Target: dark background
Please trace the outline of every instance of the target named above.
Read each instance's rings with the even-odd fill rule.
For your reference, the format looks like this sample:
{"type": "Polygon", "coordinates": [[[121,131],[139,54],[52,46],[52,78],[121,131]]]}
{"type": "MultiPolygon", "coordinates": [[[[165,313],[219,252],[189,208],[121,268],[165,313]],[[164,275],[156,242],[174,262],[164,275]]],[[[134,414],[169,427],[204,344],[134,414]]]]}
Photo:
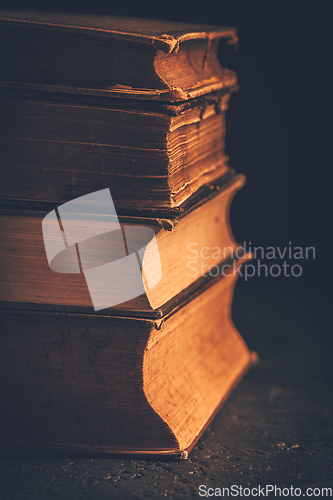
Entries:
{"type": "MultiPolygon", "coordinates": [[[[255,486],[269,484],[304,486],[332,486],[332,331],[330,314],[331,302],[331,155],[331,115],[329,110],[331,77],[331,19],[328,3],[240,2],[161,2],[152,6],[139,2],[75,4],[70,2],[31,3],[2,3],[1,9],[34,9],[48,11],[122,15],[237,27],[239,37],[238,50],[220,48],[221,64],[236,71],[239,79],[240,91],[232,96],[227,114],[226,147],[231,166],[247,176],[247,183],[232,203],[231,224],[237,241],[259,246],[316,247],[315,259],[287,261],[290,265],[301,264],[304,271],[300,277],[256,277],[238,280],[233,303],[233,317],[236,325],[250,348],[259,352],[259,361],[236,389],[192,452],[188,461],[176,464],[160,461],[58,457],[11,452],[0,455],[0,469],[3,473],[3,498],[82,498],[198,498],[198,483],[218,487],[239,484],[255,486]]],[[[265,264],[283,264],[280,259],[265,264]]]]}

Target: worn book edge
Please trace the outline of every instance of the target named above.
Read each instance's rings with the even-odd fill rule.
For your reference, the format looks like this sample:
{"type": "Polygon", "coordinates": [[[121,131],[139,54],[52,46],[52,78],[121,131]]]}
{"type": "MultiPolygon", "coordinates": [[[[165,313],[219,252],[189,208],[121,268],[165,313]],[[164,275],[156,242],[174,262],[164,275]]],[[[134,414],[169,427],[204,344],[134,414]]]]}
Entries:
{"type": "MultiPolygon", "coordinates": [[[[52,305],[35,303],[11,302],[0,301],[0,313],[12,312],[15,311],[15,314],[28,313],[34,314],[37,310],[39,314],[50,315],[55,314],[59,316],[74,315],[89,317],[101,318],[114,317],[126,319],[139,319],[152,322],[155,329],[159,330],[164,320],[183,307],[201,293],[218,281],[225,277],[221,271],[217,276],[213,276],[209,275],[200,277],[191,285],[160,307],[154,310],[121,309],[113,308],[104,309],[100,312],[93,312],[91,308],[76,306],[52,305]]],[[[231,268],[235,260],[230,258],[223,260],[218,267],[221,270],[227,266],[231,268]]],[[[243,253],[236,262],[241,263],[253,258],[249,253],[245,254],[243,253]]]]}
{"type": "MultiPolygon", "coordinates": [[[[0,301],[0,308],[5,309],[40,311],[62,313],[95,314],[98,316],[117,316],[138,317],[150,319],[160,319],[164,317],[171,311],[182,306],[184,302],[195,293],[214,281],[214,276],[209,274],[205,276],[200,276],[192,283],[161,305],[156,304],[154,309],[151,304],[149,291],[146,290],[146,295],[150,305],[148,308],[144,305],[138,308],[132,304],[128,307],[117,308],[116,306],[105,309],[100,313],[98,312],[94,313],[93,308],[86,305],[72,305],[48,304],[29,302],[14,302],[0,301]]],[[[188,208],[172,219],[154,219],[130,217],[119,217],[119,223],[140,224],[151,227],[155,225],[157,230],[172,231],[180,220],[190,213],[214,198],[220,193],[234,186],[234,191],[229,201],[230,204],[235,193],[245,184],[245,177],[241,174],[230,179],[230,182],[223,184],[221,192],[217,185],[209,194],[208,197],[199,199],[188,205],[188,208]]],[[[37,211],[33,212],[18,211],[3,209],[0,213],[17,217],[25,215],[43,217],[47,213],[37,211]]],[[[222,279],[224,275],[224,270],[235,262],[235,258],[226,258],[215,264],[219,269],[218,279],[222,279]]],[[[241,246],[235,242],[237,249],[236,257],[241,260],[249,258],[244,255],[241,246]]]]}
{"type": "MultiPolygon", "coordinates": [[[[0,80],[0,96],[50,102],[59,102],[76,105],[90,105],[96,107],[106,107],[115,109],[135,111],[144,111],[162,113],[171,116],[177,116],[184,111],[196,107],[204,107],[211,104],[215,104],[217,113],[223,113],[227,110],[228,106],[226,99],[230,94],[239,90],[238,85],[223,88],[216,91],[189,100],[172,102],[164,101],[161,99],[151,99],[155,92],[148,89],[142,89],[142,93],[138,92],[138,96],[142,95],[142,99],[132,98],[130,94],[120,90],[120,92],[101,89],[83,88],[20,82],[4,81],[0,80]],[[144,94],[149,91],[150,100],[144,99],[144,94]]],[[[156,91],[156,96],[160,96],[159,91],[156,91]]]]}
{"type": "Polygon", "coordinates": [[[133,451],[126,449],[116,449],[108,450],[96,447],[89,449],[85,446],[51,446],[45,445],[45,447],[38,445],[39,446],[16,444],[2,444],[0,449],[12,452],[13,449],[19,452],[25,452],[29,451],[42,454],[46,452],[49,454],[74,454],[80,456],[84,455],[87,456],[102,457],[111,456],[115,458],[125,456],[130,459],[131,457],[136,458],[141,457],[154,459],[158,456],[178,460],[186,460],[188,456],[211,423],[214,418],[233,391],[254,363],[258,362],[258,354],[254,351],[250,351],[250,358],[249,362],[245,368],[235,380],[226,395],[222,398],[220,402],[205,425],[194,439],[190,446],[184,450],[180,450],[176,448],[172,449],[140,450],[133,451]]]}
{"type": "MultiPolygon", "coordinates": [[[[211,75],[209,71],[196,81],[193,79],[185,85],[178,81],[169,80],[168,75],[158,63],[159,58],[158,54],[167,57],[173,56],[179,52],[180,44],[193,40],[200,40],[207,45],[203,55],[203,70],[211,54],[215,53],[218,40],[225,38],[229,45],[237,43],[238,39],[236,28],[177,23],[146,19],[103,16],[78,15],[36,12],[13,12],[0,12],[0,24],[20,28],[70,33],[74,34],[109,38],[131,43],[149,45],[156,50],[154,63],[156,74],[160,80],[160,88],[153,85],[152,88],[140,88],[143,84],[137,85],[131,80],[117,81],[105,81],[106,85],[95,82],[97,88],[101,87],[115,97],[130,97],[134,99],[158,99],[173,102],[184,101],[237,84],[237,77],[233,71],[222,68],[216,60],[216,75],[211,75]]],[[[12,79],[8,74],[8,81],[12,79]]]]}
{"type": "MultiPolygon", "coordinates": [[[[121,223],[137,223],[150,225],[151,224],[160,225],[163,229],[172,230],[179,220],[219,194],[222,190],[227,189],[235,182],[241,182],[245,185],[246,177],[242,174],[236,174],[235,170],[231,168],[230,170],[217,180],[204,185],[177,207],[171,208],[127,208],[116,205],[117,214],[121,223]]],[[[43,201],[27,200],[12,198],[0,198],[0,213],[11,215],[11,214],[42,217],[52,210],[57,208],[62,202],[50,201],[43,201]]]]}
{"type": "MultiPolygon", "coordinates": [[[[238,383],[245,374],[251,365],[255,362],[257,358],[256,354],[249,352],[244,341],[235,327],[229,316],[230,325],[243,345],[247,353],[246,360],[242,365],[221,398],[202,424],[193,439],[186,443],[186,447],[179,446],[178,448],[174,446],[166,447],[158,447],[154,449],[127,449],[111,447],[111,448],[95,446],[91,448],[86,444],[81,446],[75,445],[59,445],[54,444],[45,446],[38,444],[37,446],[29,443],[22,445],[22,443],[9,442],[3,441],[2,447],[10,446],[11,448],[16,447],[19,449],[27,448],[34,449],[46,449],[49,451],[78,453],[109,456],[119,455],[136,456],[138,455],[147,457],[159,455],[174,458],[185,459],[218,411],[238,383]]],[[[164,418],[160,416],[156,408],[150,401],[149,394],[144,390],[147,401],[154,411],[156,415],[159,415],[165,422],[168,426],[172,434],[172,428],[164,418]]],[[[148,339],[146,350],[150,349],[149,345],[150,338],[153,342],[154,345],[160,341],[154,335],[148,339]]],[[[136,320],[146,323],[148,327],[154,326],[158,331],[158,326],[149,321],[138,318],[136,320]]],[[[170,312],[168,317],[172,316],[177,310],[170,312]]],[[[200,290],[200,294],[205,293],[205,288],[200,290]]],[[[248,253],[244,260],[251,257],[248,253]]],[[[235,279],[232,286],[232,291],[235,284],[235,279]]],[[[192,297],[193,301],[198,294],[192,297]]],[[[219,280],[215,280],[215,284],[219,280]]],[[[94,316],[90,315],[91,319],[94,316]]],[[[168,329],[166,333],[168,336],[168,329]]]]}
{"type": "Polygon", "coordinates": [[[58,95],[58,100],[62,96],[83,96],[90,97],[111,98],[151,100],[174,103],[178,102],[182,102],[194,99],[220,91],[231,92],[238,90],[237,77],[233,71],[226,68],[222,68],[223,78],[219,78],[213,77],[193,87],[184,90],[180,87],[173,87],[166,89],[151,89],[127,87],[118,85],[104,89],[99,89],[74,87],[31,83],[4,81],[0,81],[0,86],[4,89],[12,90],[17,89],[40,97],[40,93],[44,92],[50,96],[54,94],[53,98],[58,95]]]}
{"type": "Polygon", "coordinates": [[[104,16],[77,14],[70,14],[23,11],[1,11],[0,16],[0,23],[16,26],[35,27],[33,28],[79,33],[87,35],[95,35],[134,41],[141,43],[154,44],[158,49],[168,53],[177,52],[181,42],[196,39],[205,39],[210,40],[222,38],[226,38],[229,44],[235,44],[238,40],[237,31],[234,27],[204,25],[137,18],[114,16],[104,16]]]}

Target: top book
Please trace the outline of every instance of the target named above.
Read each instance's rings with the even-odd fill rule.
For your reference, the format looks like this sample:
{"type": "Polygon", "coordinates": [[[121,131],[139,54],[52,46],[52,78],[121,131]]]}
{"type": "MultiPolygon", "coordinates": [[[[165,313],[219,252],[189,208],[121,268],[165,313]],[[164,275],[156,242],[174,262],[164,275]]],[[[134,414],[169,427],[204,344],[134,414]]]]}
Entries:
{"type": "Polygon", "coordinates": [[[62,91],[74,88],[88,94],[172,101],[184,101],[222,89],[232,88],[237,85],[236,73],[221,66],[217,56],[217,47],[220,39],[225,39],[229,45],[238,42],[235,28],[189,24],[146,19],[34,12],[4,11],[0,13],[0,38],[2,49],[0,55],[1,85],[28,88],[45,88],[62,91]]]}

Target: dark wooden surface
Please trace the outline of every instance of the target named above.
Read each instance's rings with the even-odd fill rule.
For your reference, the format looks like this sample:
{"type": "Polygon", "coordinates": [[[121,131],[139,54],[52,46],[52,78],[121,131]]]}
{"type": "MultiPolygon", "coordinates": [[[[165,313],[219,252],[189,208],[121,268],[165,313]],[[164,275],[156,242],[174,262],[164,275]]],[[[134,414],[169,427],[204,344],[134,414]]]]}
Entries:
{"type": "Polygon", "coordinates": [[[333,487],[332,452],[333,448],[332,411],[331,325],[328,320],[328,308],[318,291],[299,287],[296,279],[277,283],[263,279],[251,282],[240,281],[236,288],[233,310],[235,323],[250,347],[259,353],[259,361],[249,372],[220,411],[186,461],[146,460],[84,456],[52,455],[44,453],[2,450],[0,462],[0,498],[5,500],[18,499],[58,499],[67,500],[122,499],[199,498],[199,485],[205,485],[212,488],[237,486],[250,487],[273,485],[280,487],[301,487],[303,494],[307,488],[333,487]]]}

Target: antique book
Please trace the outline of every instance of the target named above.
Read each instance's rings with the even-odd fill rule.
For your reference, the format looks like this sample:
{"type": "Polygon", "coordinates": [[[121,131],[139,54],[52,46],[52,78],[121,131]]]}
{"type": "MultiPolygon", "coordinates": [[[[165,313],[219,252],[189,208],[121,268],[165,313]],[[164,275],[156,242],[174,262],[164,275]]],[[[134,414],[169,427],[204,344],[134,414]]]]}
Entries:
{"type": "Polygon", "coordinates": [[[236,74],[220,65],[216,48],[222,38],[230,44],[237,43],[236,29],[135,19],[31,12],[1,12],[0,16],[1,66],[0,97],[1,124],[0,217],[0,388],[2,407],[0,414],[0,445],[38,447],[61,450],[106,453],[162,454],[186,457],[229,393],[255,359],[238,333],[231,319],[232,294],[241,265],[250,257],[233,238],[229,221],[229,208],[233,197],[246,180],[229,168],[224,148],[225,114],[231,93],[237,89],[236,74]]]}
{"type": "Polygon", "coordinates": [[[185,103],[171,104],[164,103],[138,104],[134,100],[94,98],[88,102],[79,94],[64,95],[47,92],[26,95],[17,89],[1,96],[5,90],[0,88],[0,156],[1,160],[0,179],[0,197],[24,200],[37,200],[62,203],[90,192],[106,188],[110,189],[117,208],[122,211],[140,208],[170,208],[177,207],[204,185],[217,179],[229,171],[224,147],[225,129],[225,115],[231,91],[211,94],[185,103]]]}
{"type": "MultiPolygon", "coordinates": [[[[159,454],[180,456],[185,458],[221,405],[255,358],[249,351],[231,320],[231,301],[237,273],[233,271],[218,276],[191,295],[159,320],[136,317],[113,316],[1,309],[2,333],[0,339],[0,387],[2,408],[0,414],[0,441],[2,445],[37,447],[62,450],[105,453],[159,454]]],[[[237,266],[246,260],[246,255],[237,266]]]]}
{"type": "Polygon", "coordinates": [[[237,34],[234,28],[190,24],[135,18],[35,12],[3,11],[0,15],[0,37],[2,49],[0,55],[1,80],[8,83],[18,83],[23,88],[48,89],[71,92],[76,88],[91,95],[104,95],[172,101],[182,101],[235,85],[237,80],[234,72],[220,66],[216,52],[219,40],[224,39],[230,44],[237,43],[237,34]]]}
{"type": "Polygon", "coordinates": [[[63,228],[64,220],[61,211],[73,202],[58,206],[61,227],[53,210],[49,212],[34,210],[15,210],[3,207],[0,211],[0,274],[1,278],[0,301],[5,307],[47,310],[66,310],[70,312],[94,313],[93,298],[99,296],[102,301],[103,314],[115,314],[114,307],[125,315],[136,315],[159,318],[183,300],[183,295],[195,290],[221,272],[221,267],[230,259],[241,258],[243,251],[234,238],[230,227],[229,210],[232,199],[245,182],[245,176],[233,174],[228,179],[222,178],[219,183],[212,184],[202,197],[199,193],[182,206],[177,214],[162,218],[161,214],[153,217],[118,216],[119,224],[112,231],[106,227],[105,216],[94,221],[94,237],[87,236],[91,222],[82,221],[82,234],[74,241],[69,242],[74,224],[76,232],[81,222],[84,206],[80,204],[80,214],[71,214],[71,227],[63,228]],[[48,261],[46,244],[51,230],[55,236],[51,242],[57,249],[48,261]],[[140,275],[134,289],[134,277],[138,269],[136,254],[140,261],[140,275]],[[104,272],[113,262],[112,279],[104,272]],[[47,230],[46,224],[50,216],[55,225],[47,230]],[[58,242],[63,239],[63,230],[68,244],[58,242]],[[123,292],[124,301],[119,300],[120,288],[123,292]],[[76,248],[75,242],[80,240],[76,248]]]}

